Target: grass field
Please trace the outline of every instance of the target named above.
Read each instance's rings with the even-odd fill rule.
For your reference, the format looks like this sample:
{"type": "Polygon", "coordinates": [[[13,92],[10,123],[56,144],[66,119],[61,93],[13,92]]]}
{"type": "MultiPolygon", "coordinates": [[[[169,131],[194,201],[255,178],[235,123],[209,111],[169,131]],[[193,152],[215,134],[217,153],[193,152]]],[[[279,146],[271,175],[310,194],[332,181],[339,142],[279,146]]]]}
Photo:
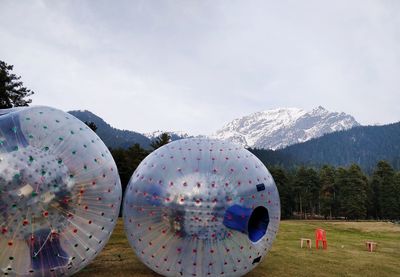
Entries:
{"type": "MultiPolygon", "coordinates": [[[[263,263],[258,266],[255,270],[246,275],[246,277],[275,276],[369,276],[379,277],[386,276],[400,276],[400,226],[391,223],[379,222],[340,222],[302,221],[282,221],[277,239],[263,263]],[[328,250],[321,250],[300,248],[300,237],[314,238],[314,230],[318,227],[323,227],[327,232],[328,250]],[[370,253],[366,251],[365,244],[368,239],[378,242],[378,251],[370,253]]],[[[104,249],[92,263],[75,276],[77,277],[98,276],[140,276],[144,277],[159,276],[143,265],[135,256],[128,243],[124,234],[122,221],[120,220],[110,240],[104,249]]]]}

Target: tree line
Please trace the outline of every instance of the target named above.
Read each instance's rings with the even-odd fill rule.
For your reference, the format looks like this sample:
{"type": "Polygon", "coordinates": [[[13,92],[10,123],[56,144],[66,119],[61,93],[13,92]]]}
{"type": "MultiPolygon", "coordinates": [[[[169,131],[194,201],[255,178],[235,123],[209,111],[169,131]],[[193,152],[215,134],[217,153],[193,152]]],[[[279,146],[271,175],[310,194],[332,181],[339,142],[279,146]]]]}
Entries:
{"type": "Polygon", "coordinates": [[[326,165],[318,169],[310,167],[306,167],[302,166],[293,170],[286,170],[280,167],[271,167],[270,171],[276,183],[280,194],[282,214],[282,218],[319,218],[332,219],[361,219],[396,220],[400,219],[400,172],[396,172],[388,162],[384,161],[379,161],[376,166],[371,176],[367,176],[358,165],[354,164],[348,167],[335,167],[326,165]]]}

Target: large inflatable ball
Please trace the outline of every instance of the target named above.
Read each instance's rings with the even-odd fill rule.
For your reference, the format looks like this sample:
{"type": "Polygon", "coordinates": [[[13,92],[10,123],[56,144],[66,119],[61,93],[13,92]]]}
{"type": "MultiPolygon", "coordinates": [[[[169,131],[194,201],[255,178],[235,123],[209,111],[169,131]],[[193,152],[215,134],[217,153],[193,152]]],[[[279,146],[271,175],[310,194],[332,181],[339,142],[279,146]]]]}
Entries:
{"type": "Polygon", "coordinates": [[[169,143],[150,154],[140,165],[132,176],[125,195],[123,213],[126,231],[130,243],[137,255],[145,264],[156,272],[165,276],[241,276],[255,268],[263,259],[271,247],[277,233],[280,217],[280,205],[278,192],[273,179],[265,166],[251,153],[243,148],[230,143],[206,139],[186,139],[169,143]]]}
{"type": "Polygon", "coordinates": [[[81,269],[91,261],[101,250],[109,238],[117,219],[121,198],[121,187],[116,165],[107,148],[95,133],[83,123],[71,115],[49,107],[29,107],[0,110],[0,275],[21,276],[69,276],[81,269]]]}

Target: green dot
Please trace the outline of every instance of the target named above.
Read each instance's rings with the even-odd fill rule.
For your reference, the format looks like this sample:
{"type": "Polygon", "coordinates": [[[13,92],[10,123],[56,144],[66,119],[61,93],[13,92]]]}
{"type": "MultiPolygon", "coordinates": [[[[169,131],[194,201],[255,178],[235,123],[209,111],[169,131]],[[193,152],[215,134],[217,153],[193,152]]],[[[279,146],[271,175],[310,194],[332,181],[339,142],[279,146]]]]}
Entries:
{"type": "Polygon", "coordinates": [[[48,145],[47,147],[46,145],[43,149],[43,150],[48,151],[49,149],[48,145]]]}
{"type": "Polygon", "coordinates": [[[76,153],[75,149],[74,151],[73,149],[72,154],[75,155],[76,153]]]}
{"type": "Polygon", "coordinates": [[[26,117],[26,120],[29,121],[30,119],[30,117],[26,117]]]}
{"type": "Polygon", "coordinates": [[[16,208],[18,206],[14,203],[12,206],[12,208],[16,208]]]}
{"type": "Polygon", "coordinates": [[[4,141],[2,140],[0,140],[0,145],[3,145],[4,143],[4,141]]]}
{"type": "Polygon", "coordinates": [[[87,169],[87,165],[84,165],[83,167],[86,171],[87,169]]]}
{"type": "Polygon", "coordinates": [[[42,127],[45,129],[49,128],[45,125],[45,126],[42,127]]]}
{"type": "Polygon", "coordinates": [[[70,132],[72,135],[75,134],[74,131],[71,130],[70,132]]]}
{"type": "Polygon", "coordinates": [[[64,140],[63,137],[59,137],[59,140],[62,141],[64,140]]]}
{"type": "Polygon", "coordinates": [[[19,149],[19,147],[18,146],[14,146],[13,151],[18,151],[19,149]]]}
{"type": "Polygon", "coordinates": [[[33,137],[33,135],[31,134],[28,136],[31,140],[33,137]]]}
{"type": "Polygon", "coordinates": [[[59,159],[58,162],[58,164],[62,164],[63,161],[61,160],[63,159],[59,159]]]}
{"type": "Polygon", "coordinates": [[[38,195],[37,192],[33,192],[31,193],[32,197],[34,197],[38,195]]]}
{"type": "Polygon", "coordinates": [[[56,123],[60,123],[60,121],[59,120],[55,120],[56,123]]]}
{"type": "Polygon", "coordinates": [[[17,131],[17,127],[15,125],[13,128],[12,126],[12,130],[15,134],[17,131]]]}
{"type": "Polygon", "coordinates": [[[29,156],[29,162],[33,162],[34,160],[33,156],[29,156]]]}
{"type": "Polygon", "coordinates": [[[42,169],[41,174],[43,177],[46,173],[46,171],[44,170],[43,171],[42,169]]]}

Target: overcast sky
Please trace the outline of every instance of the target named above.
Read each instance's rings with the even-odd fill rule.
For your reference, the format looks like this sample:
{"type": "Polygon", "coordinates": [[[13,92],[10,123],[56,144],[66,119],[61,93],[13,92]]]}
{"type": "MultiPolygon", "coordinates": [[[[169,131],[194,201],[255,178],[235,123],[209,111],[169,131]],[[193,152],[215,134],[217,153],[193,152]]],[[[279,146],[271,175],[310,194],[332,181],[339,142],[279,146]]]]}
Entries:
{"type": "Polygon", "coordinates": [[[367,0],[323,1],[85,1],[0,1],[0,59],[15,66],[14,71],[21,76],[26,86],[34,90],[33,104],[53,106],[64,110],[87,109],[97,114],[116,127],[145,132],[156,130],[180,130],[195,134],[209,134],[235,118],[255,112],[280,107],[296,107],[308,109],[321,105],[330,110],[350,113],[362,124],[386,123],[400,121],[400,1],[367,0]]]}

